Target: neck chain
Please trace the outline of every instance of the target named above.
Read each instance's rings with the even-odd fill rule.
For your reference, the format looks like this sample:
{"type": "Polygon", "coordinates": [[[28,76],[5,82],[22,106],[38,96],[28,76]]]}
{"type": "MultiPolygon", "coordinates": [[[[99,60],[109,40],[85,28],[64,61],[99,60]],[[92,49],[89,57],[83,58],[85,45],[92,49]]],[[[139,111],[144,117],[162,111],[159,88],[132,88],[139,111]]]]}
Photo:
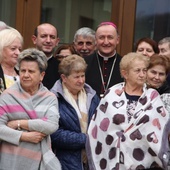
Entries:
{"type": "MultiPolygon", "coordinates": [[[[105,85],[102,71],[101,66],[99,61],[99,57],[97,52],[97,60],[100,73],[101,78],[104,91],[104,92],[108,89],[108,85],[109,86],[113,71],[117,57],[117,53],[116,52],[115,58],[113,62],[109,77],[107,84],[105,85]]],[[[100,94],[100,97],[103,97],[104,94],[100,94]]]]}

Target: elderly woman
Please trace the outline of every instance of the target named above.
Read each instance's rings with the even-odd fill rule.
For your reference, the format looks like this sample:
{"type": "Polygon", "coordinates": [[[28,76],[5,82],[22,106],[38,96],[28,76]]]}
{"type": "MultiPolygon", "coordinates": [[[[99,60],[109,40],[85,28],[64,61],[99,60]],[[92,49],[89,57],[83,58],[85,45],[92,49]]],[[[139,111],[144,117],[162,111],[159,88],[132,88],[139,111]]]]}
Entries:
{"type": "Polygon", "coordinates": [[[148,87],[150,87],[156,89],[159,93],[160,94],[163,101],[165,105],[165,106],[169,113],[170,113],[170,87],[167,82],[166,80],[167,76],[170,71],[170,61],[168,57],[163,55],[154,54],[154,55],[150,57],[150,62],[147,73],[147,83],[148,87]]]}
{"type": "Polygon", "coordinates": [[[143,54],[144,55],[149,57],[153,55],[154,54],[158,54],[159,52],[159,50],[157,42],[152,39],[148,38],[149,37],[146,37],[139,39],[136,44],[135,49],[136,52],[139,53],[143,54]]]}
{"type": "Polygon", "coordinates": [[[125,83],[121,83],[113,86],[106,92],[104,98],[101,100],[96,112],[91,121],[89,126],[87,147],[89,160],[90,161],[89,165],[91,170],[95,170],[104,169],[109,170],[113,169],[118,170],[141,170],[150,168],[154,170],[158,168],[167,169],[167,163],[169,156],[168,134],[170,131],[169,115],[165,109],[161,99],[157,91],[153,89],[147,89],[145,85],[147,68],[149,63],[148,57],[135,53],[129,53],[123,57],[120,63],[120,67],[121,75],[125,78],[125,83]]]}
{"type": "Polygon", "coordinates": [[[99,103],[99,99],[96,93],[89,85],[85,84],[85,72],[87,65],[83,58],[77,55],[70,55],[62,60],[59,66],[59,72],[61,76],[61,80],[57,81],[51,90],[58,98],[60,118],[59,121],[59,128],[56,132],[51,135],[52,141],[52,146],[56,155],[60,161],[62,166],[62,170],[83,170],[87,165],[87,160],[85,150],[86,136],[88,125],[95,110],[99,103]]]}
{"type": "Polygon", "coordinates": [[[10,29],[5,29],[1,31],[0,32],[0,57],[1,61],[0,72],[0,90],[1,92],[5,89],[9,87],[15,83],[15,81],[19,80],[18,71],[15,67],[17,63],[18,56],[20,53],[22,49],[23,43],[23,38],[19,32],[16,29],[12,28],[8,28],[10,29]]]}
{"type": "Polygon", "coordinates": [[[22,52],[19,57],[18,64],[19,62],[19,70],[20,80],[10,87],[3,92],[0,97],[0,140],[1,138],[0,147],[0,169],[9,170],[9,169],[16,170],[61,170],[60,164],[58,160],[53,153],[50,147],[51,142],[50,138],[50,134],[57,130],[59,117],[57,101],[55,95],[46,89],[41,82],[45,74],[45,71],[47,67],[47,62],[45,54],[35,49],[27,49],[22,52]]]}

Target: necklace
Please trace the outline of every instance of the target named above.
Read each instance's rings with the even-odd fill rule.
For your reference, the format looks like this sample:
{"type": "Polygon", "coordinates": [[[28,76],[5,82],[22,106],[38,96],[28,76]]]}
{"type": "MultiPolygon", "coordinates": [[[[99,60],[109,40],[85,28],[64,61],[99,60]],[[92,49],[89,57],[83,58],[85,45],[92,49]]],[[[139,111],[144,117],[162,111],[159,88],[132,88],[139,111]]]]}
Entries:
{"type": "MultiPolygon", "coordinates": [[[[110,82],[114,67],[117,57],[117,53],[115,56],[115,58],[113,62],[109,77],[107,84],[105,85],[102,71],[101,66],[99,61],[99,57],[97,52],[97,60],[100,73],[101,78],[104,91],[104,92],[108,89],[110,82]]],[[[101,99],[104,95],[105,94],[100,94],[101,99]]]]}

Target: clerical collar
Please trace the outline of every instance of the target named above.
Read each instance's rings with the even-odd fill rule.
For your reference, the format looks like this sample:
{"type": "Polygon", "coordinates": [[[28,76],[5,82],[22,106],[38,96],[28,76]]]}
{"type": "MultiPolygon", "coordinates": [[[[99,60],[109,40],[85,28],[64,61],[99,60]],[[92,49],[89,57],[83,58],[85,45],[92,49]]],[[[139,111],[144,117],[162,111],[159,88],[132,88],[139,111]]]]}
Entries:
{"type": "Polygon", "coordinates": [[[105,81],[104,83],[104,78],[101,66],[99,60],[99,55],[100,54],[96,53],[97,57],[97,60],[100,73],[102,84],[104,91],[102,91],[102,93],[100,95],[101,99],[104,95],[104,92],[108,89],[112,75],[115,64],[117,58],[117,54],[115,54],[115,58],[114,58],[113,62],[109,76],[107,83],[107,85],[105,81]]]}
{"type": "Polygon", "coordinates": [[[108,57],[102,55],[98,50],[98,54],[102,57],[104,57],[102,58],[106,61],[110,58],[114,57],[116,53],[116,49],[114,53],[114,54],[110,56],[106,56],[108,57]]]}
{"type": "Polygon", "coordinates": [[[51,57],[47,57],[47,61],[53,57],[53,55],[49,56],[51,57]]]}

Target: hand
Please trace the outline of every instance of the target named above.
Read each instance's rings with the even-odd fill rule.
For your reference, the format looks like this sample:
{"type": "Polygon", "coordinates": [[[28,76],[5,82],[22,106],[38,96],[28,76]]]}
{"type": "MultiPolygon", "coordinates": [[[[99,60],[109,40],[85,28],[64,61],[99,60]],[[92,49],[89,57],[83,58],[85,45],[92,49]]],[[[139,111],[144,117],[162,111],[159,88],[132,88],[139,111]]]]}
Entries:
{"type": "Polygon", "coordinates": [[[23,132],[21,136],[20,141],[30,142],[33,143],[37,143],[41,142],[44,138],[45,136],[46,138],[46,135],[40,132],[32,131],[34,132],[23,132]]]}
{"type": "Polygon", "coordinates": [[[13,129],[17,129],[18,127],[18,120],[12,120],[8,122],[7,125],[9,127],[13,129]]]}
{"type": "Polygon", "coordinates": [[[21,120],[12,120],[7,123],[7,126],[13,129],[21,130],[22,129],[29,130],[28,125],[28,120],[23,119],[21,120]]]}

